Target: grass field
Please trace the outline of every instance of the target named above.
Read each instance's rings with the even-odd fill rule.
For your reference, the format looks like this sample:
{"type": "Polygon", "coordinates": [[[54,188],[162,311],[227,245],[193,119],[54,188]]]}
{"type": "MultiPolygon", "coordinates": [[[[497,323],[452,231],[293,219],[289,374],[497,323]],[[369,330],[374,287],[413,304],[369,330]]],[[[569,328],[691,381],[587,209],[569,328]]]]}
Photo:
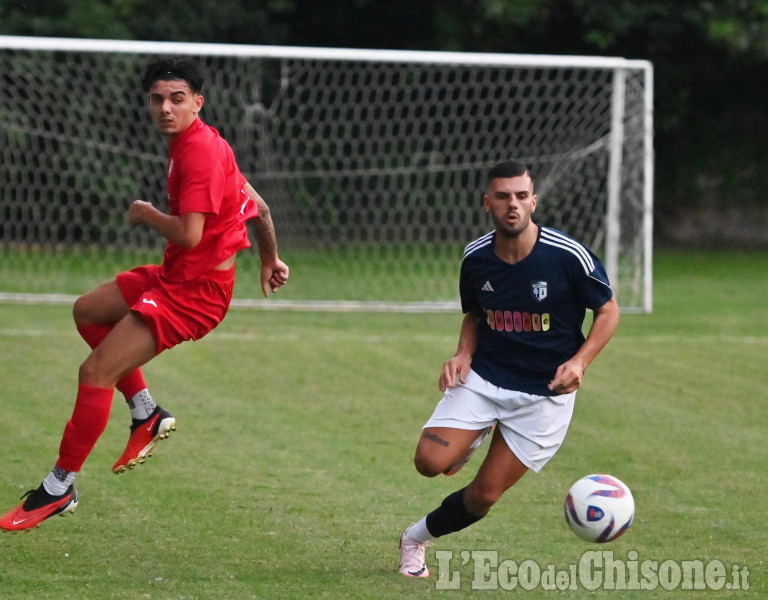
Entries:
{"type": "MultiPolygon", "coordinates": [[[[478,459],[453,478],[422,479],[412,467],[412,454],[420,428],[439,398],[436,382],[441,363],[455,350],[460,316],[289,312],[234,310],[206,340],[171,350],[144,369],[155,397],[178,418],[178,430],[143,467],[116,477],[109,469],[125,444],[130,417],[119,396],[109,425],[79,477],[80,505],[74,515],[49,520],[31,532],[0,535],[0,596],[1,600],[54,599],[371,599],[495,597],[552,598],[768,598],[765,570],[768,427],[766,357],[768,350],[768,257],[759,253],[679,253],[658,253],[655,268],[655,309],[652,315],[625,315],[615,338],[588,372],[565,446],[540,474],[529,474],[477,525],[437,541],[426,554],[433,577],[415,581],[397,575],[397,541],[402,530],[472,478],[478,459]],[[471,551],[492,551],[506,567],[513,561],[569,573],[589,551],[613,551],[614,558],[672,574],[683,561],[722,562],[722,577],[713,569],[705,590],[612,590],[603,585],[591,593],[575,580],[567,590],[472,590],[473,583],[494,582],[471,551]],[[620,540],[601,546],[582,542],[569,531],[562,515],[562,500],[573,480],[593,472],[613,473],[632,487],[637,506],[636,522],[620,540]],[[453,551],[453,560],[440,569],[434,552],[453,551]],[[749,590],[724,589],[735,581],[749,590]]],[[[23,492],[37,485],[53,464],[64,424],[71,413],[78,367],[87,350],[71,325],[70,307],[0,304],[0,462],[0,511],[13,507],[23,492]]]]}

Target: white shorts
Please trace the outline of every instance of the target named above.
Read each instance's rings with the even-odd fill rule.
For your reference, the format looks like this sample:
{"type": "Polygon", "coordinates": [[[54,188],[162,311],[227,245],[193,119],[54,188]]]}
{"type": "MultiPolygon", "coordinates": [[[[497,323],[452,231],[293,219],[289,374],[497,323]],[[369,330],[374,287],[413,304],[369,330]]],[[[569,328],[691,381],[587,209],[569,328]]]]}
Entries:
{"type": "Polygon", "coordinates": [[[554,455],[560,447],[564,439],[573,414],[576,392],[553,396],[533,395],[497,387],[470,370],[466,384],[460,384],[448,389],[424,427],[444,427],[468,430],[479,430],[496,423],[510,449],[529,469],[538,472],[554,455]]]}

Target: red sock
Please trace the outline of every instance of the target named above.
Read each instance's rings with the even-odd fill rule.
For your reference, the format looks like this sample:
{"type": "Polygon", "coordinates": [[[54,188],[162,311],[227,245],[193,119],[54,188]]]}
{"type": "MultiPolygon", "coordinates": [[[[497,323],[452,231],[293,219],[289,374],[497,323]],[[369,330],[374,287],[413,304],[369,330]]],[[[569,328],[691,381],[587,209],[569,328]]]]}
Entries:
{"type": "Polygon", "coordinates": [[[77,397],[71,419],[66,425],[59,449],[59,458],[56,465],[67,471],[79,472],[83,464],[106,427],[109,417],[114,390],[79,384],[77,397]]]}
{"type": "Polygon", "coordinates": [[[148,387],[146,383],[142,372],[140,368],[136,368],[124,376],[116,383],[116,387],[124,396],[127,402],[131,400],[136,394],[148,387]]]}
{"type": "Polygon", "coordinates": [[[95,324],[90,325],[79,326],[77,329],[83,339],[87,342],[91,349],[95,349],[103,340],[112,329],[114,327],[110,325],[95,324]]]}
{"type": "MultiPolygon", "coordinates": [[[[140,367],[122,377],[117,383],[116,387],[124,396],[127,402],[131,399],[139,392],[147,388],[147,385],[140,367]]],[[[82,337],[92,349],[96,348],[113,328],[111,325],[93,324],[78,327],[78,331],[82,337]]]]}

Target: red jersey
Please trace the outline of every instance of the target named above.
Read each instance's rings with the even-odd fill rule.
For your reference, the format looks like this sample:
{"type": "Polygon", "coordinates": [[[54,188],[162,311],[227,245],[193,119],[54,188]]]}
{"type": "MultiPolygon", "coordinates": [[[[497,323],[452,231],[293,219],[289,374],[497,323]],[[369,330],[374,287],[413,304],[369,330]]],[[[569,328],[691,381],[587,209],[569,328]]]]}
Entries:
{"type": "Polygon", "coordinates": [[[244,188],[246,180],[238,168],[232,149],[215,129],[205,124],[198,118],[174,139],[169,150],[166,186],[169,204],[169,214],[176,216],[192,212],[204,213],[206,217],[201,240],[194,248],[184,248],[169,241],[166,247],[161,272],[164,277],[171,281],[179,282],[192,280],[213,269],[239,250],[250,246],[245,221],[258,215],[258,206],[248,195],[244,188]]]}

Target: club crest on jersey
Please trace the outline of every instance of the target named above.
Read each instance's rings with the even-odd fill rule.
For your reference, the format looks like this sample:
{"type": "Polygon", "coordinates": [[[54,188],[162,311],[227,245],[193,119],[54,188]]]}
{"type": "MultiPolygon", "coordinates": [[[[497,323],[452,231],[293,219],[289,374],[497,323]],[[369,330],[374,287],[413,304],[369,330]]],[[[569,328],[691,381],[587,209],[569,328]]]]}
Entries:
{"type": "Polygon", "coordinates": [[[532,293],[534,298],[538,301],[543,301],[547,297],[548,293],[548,283],[545,281],[536,281],[532,283],[532,293]]]}

